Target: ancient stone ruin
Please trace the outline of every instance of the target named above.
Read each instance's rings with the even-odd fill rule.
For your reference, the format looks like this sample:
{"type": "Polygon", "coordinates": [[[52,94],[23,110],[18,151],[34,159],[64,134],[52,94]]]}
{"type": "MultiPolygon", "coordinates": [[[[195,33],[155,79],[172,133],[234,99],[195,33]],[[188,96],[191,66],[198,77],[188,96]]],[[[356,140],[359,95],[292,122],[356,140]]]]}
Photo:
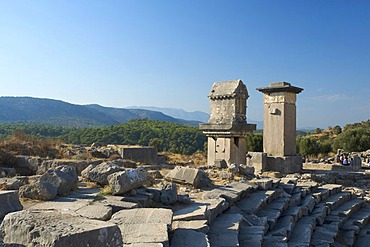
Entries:
{"type": "Polygon", "coordinates": [[[250,132],[254,130],[256,126],[253,124],[247,124],[246,112],[248,93],[246,86],[241,80],[234,80],[232,81],[218,82],[214,83],[209,94],[210,104],[210,118],[208,123],[201,124],[200,127],[208,138],[208,149],[207,161],[209,165],[219,164],[217,166],[229,166],[232,164],[246,164],[246,145],[245,136],[250,132]]]}
{"type": "MultiPolygon", "coordinates": [[[[68,152],[79,153],[93,152],[96,156],[90,160],[65,160],[43,159],[39,157],[16,156],[16,167],[2,167],[0,182],[0,246],[67,246],[80,247],[120,246],[142,247],[234,246],[257,247],[347,246],[368,247],[370,238],[370,173],[358,157],[354,162],[357,170],[312,169],[322,166],[300,163],[292,146],[295,117],[295,96],[302,90],[285,83],[277,83],[261,89],[265,96],[265,111],[266,135],[274,145],[266,143],[264,153],[249,153],[246,161],[244,136],[255,127],[246,123],[246,101],[248,94],[246,87],[240,80],[215,83],[209,96],[211,103],[211,117],[209,123],[201,125],[209,140],[208,165],[198,167],[164,164],[152,150],[130,150],[133,160],[127,160],[128,156],[116,153],[113,146],[95,148],[79,146],[68,148],[68,152]],[[142,160],[136,156],[140,152],[145,154],[142,160]],[[252,166],[247,165],[252,161],[258,161],[252,166]]],[[[370,157],[369,150],[365,157],[370,157]]]]}
{"type": "Polygon", "coordinates": [[[302,167],[302,158],[296,154],[296,95],[304,90],[301,88],[292,86],[290,83],[284,82],[279,82],[275,83],[271,83],[269,87],[259,88],[256,89],[264,94],[264,117],[263,140],[263,144],[264,152],[267,156],[267,160],[266,167],[261,168],[263,171],[268,170],[273,171],[277,171],[285,173],[292,173],[299,172],[302,167]]]}

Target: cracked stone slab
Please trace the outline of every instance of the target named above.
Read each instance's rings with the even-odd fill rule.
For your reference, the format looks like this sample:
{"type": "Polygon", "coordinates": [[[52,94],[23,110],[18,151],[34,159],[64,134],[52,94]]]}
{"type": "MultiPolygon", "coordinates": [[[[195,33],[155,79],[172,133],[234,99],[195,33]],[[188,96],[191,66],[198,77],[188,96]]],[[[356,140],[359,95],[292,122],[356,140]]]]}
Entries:
{"type": "Polygon", "coordinates": [[[67,214],[62,214],[56,211],[34,211],[24,210],[17,212],[11,213],[6,216],[2,224],[2,230],[5,236],[4,243],[11,243],[22,244],[28,246],[88,246],[92,247],[107,246],[123,246],[122,239],[120,230],[117,225],[107,222],[89,219],[81,217],[77,217],[67,214]]]}
{"type": "Polygon", "coordinates": [[[209,233],[208,234],[211,246],[239,246],[239,230],[240,224],[243,220],[243,216],[239,214],[222,214],[211,224],[209,233]]]}
{"type": "Polygon", "coordinates": [[[173,213],[170,209],[154,208],[136,208],[134,209],[122,210],[114,214],[111,219],[110,222],[117,224],[121,232],[124,244],[126,245],[131,244],[155,243],[159,243],[165,246],[169,246],[168,230],[171,230],[172,218],[173,213]]]}
{"type": "Polygon", "coordinates": [[[190,229],[196,231],[202,232],[206,234],[209,230],[209,227],[206,220],[194,220],[190,221],[174,221],[172,224],[172,230],[183,229],[190,229]]]}
{"type": "Polygon", "coordinates": [[[190,246],[195,247],[210,247],[210,244],[207,235],[203,233],[188,229],[179,229],[174,232],[174,234],[171,243],[171,247],[186,247],[190,246]]]}

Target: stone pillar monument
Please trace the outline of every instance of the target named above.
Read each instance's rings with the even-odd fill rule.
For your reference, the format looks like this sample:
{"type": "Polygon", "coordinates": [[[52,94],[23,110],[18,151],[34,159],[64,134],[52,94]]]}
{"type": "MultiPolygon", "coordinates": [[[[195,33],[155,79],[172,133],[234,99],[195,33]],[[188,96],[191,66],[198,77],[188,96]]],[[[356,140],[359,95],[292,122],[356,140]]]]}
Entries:
{"type": "Polygon", "coordinates": [[[247,98],[249,97],[247,89],[244,83],[240,80],[231,80],[233,81],[218,82],[214,83],[209,94],[210,104],[210,118],[208,123],[200,124],[200,128],[208,138],[208,152],[207,161],[209,165],[215,165],[221,167],[228,166],[233,163],[238,164],[246,164],[246,145],[245,136],[256,128],[256,124],[247,124],[246,117],[247,98]]]}
{"type": "Polygon", "coordinates": [[[286,173],[290,173],[299,172],[302,167],[302,158],[296,154],[296,95],[303,91],[302,88],[291,86],[291,84],[286,82],[279,82],[275,83],[271,83],[269,87],[259,88],[256,89],[264,94],[264,118],[263,141],[264,152],[267,154],[267,170],[278,171],[286,173]]]}

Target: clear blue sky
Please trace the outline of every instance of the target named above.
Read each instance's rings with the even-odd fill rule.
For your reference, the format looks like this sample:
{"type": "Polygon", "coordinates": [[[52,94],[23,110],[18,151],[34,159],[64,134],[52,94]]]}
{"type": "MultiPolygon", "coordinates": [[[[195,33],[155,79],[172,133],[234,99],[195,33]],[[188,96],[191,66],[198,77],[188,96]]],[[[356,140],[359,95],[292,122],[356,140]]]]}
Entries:
{"type": "Polygon", "coordinates": [[[96,103],[105,106],[121,107],[146,105],[181,108],[190,111],[209,111],[208,93],[213,82],[235,79],[242,79],[247,86],[250,96],[248,103],[248,119],[263,120],[263,96],[255,88],[266,86],[271,82],[286,81],[305,89],[298,97],[297,108],[297,123],[299,127],[328,127],[370,119],[370,1],[314,0],[305,1],[227,0],[155,0],[141,1],[110,0],[36,1],[0,0],[0,96],[27,96],[57,99],[77,104],[96,103]]]}

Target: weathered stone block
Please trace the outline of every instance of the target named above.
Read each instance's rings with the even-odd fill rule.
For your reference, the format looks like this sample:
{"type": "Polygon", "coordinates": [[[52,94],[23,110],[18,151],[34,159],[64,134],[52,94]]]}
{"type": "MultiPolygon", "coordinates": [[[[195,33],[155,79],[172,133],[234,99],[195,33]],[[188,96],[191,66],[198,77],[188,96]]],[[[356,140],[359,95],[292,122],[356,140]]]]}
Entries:
{"type": "Polygon", "coordinates": [[[21,185],[21,181],[19,179],[15,178],[0,178],[0,189],[5,190],[18,190],[21,185]]]}
{"type": "Polygon", "coordinates": [[[42,160],[41,158],[25,156],[17,156],[16,159],[16,169],[17,173],[24,176],[35,175],[40,164],[41,164],[42,160]]]}
{"type": "Polygon", "coordinates": [[[76,170],[74,167],[70,166],[60,166],[53,169],[48,170],[45,174],[40,177],[40,183],[50,183],[54,185],[57,189],[57,194],[63,196],[64,196],[68,195],[70,191],[76,188],[77,188],[78,179],[77,175],[76,170]]]}
{"type": "Polygon", "coordinates": [[[157,223],[166,224],[170,228],[172,221],[172,214],[173,216],[172,210],[168,209],[158,208],[137,208],[124,210],[118,212],[113,215],[111,221],[117,224],[136,224],[157,223]]]}
{"type": "Polygon", "coordinates": [[[103,160],[101,159],[89,161],[81,160],[66,160],[55,159],[51,160],[45,160],[41,162],[37,169],[36,174],[43,174],[50,169],[57,168],[55,167],[62,166],[71,166],[75,167],[77,174],[80,175],[82,171],[83,170],[90,165],[96,165],[103,162],[103,160]]]}
{"type": "Polygon", "coordinates": [[[61,214],[54,211],[31,211],[25,210],[23,211],[7,214],[1,226],[1,230],[4,237],[4,243],[11,243],[22,244],[28,246],[52,246],[56,247],[73,246],[79,247],[88,246],[92,247],[109,246],[115,246],[119,247],[123,245],[120,231],[118,227],[114,224],[106,222],[78,217],[66,214],[61,214]]]}
{"type": "Polygon", "coordinates": [[[282,157],[272,156],[268,156],[267,159],[267,170],[272,171],[276,171],[281,172],[286,174],[291,173],[298,173],[300,172],[302,168],[303,160],[301,156],[286,156],[282,157]]]}
{"type": "Polygon", "coordinates": [[[160,202],[165,205],[169,205],[174,203],[178,200],[177,195],[177,188],[176,184],[172,183],[163,183],[162,185],[160,197],[160,202]]]}
{"type": "Polygon", "coordinates": [[[190,246],[195,247],[209,247],[210,245],[208,238],[206,234],[189,229],[179,229],[177,230],[176,230],[173,236],[171,243],[171,247],[186,247],[190,246]]]}
{"type": "Polygon", "coordinates": [[[47,182],[36,182],[34,183],[25,185],[20,187],[19,190],[19,196],[23,198],[27,198],[31,199],[40,200],[46,201],[54,199],[57,195],[57,188],[54,184],[47,182]]]}
{"type": "Polygon", "coordinates": [[[259,173],[263,172],[267,170],[267,154],[262,152],[248,152],[247,155],[246,164],[255,168],[255,173],[259,173]]]}
{"type": "MultiPolygon", "coordinates": [[[[159,161],[157,154],[157,149],[154,147],[147,147],[149,146],[142,147],[124,146],[120,146],[118,151],[122,158],[136,161],[151,165],[155,165],[159,163],[159,161]]],[[[164,160],[159,160],[161,161],[163,161],[164,160]]]]}
{"type": "Polygon", "coordinates": [[[165,176],[165,180],[177,183],[191,185],[196,188],[198,187],[201,180],[204,174],[203,174],[201,170],[195,168],[181,167],[176,167],[165,176]]]}
{"type": "Polygon", "coordinates": [[[111,207],[100,204],[91,204],[93,205],[88,205],[77,210],[76,213],[82,216],[90,219],[101,220],[106,221],[110,219],[112,215],[112,209],[111,207]]]}
{"type": "Polygon", "coordinates": [[[112,194],[115,195],[120,195],[125,193],[131,190],[139,187],[149,182],[150,180],[150,176],[148,172],[143,168],[138,168],[136,169],[123,171],[114,173],[108,176],[108,182],[112,189],[112,194]]]}
{"type": "Polygon", "coordinates": [[[227,168],[227,164],[225,160],[223,159],[217,159],[214,161],[214,165],[215,167],[220,169],[227,168]]]}
{"type": "Polygon", "coordinates": [[[119,226],[122,234],[124,244],[155,243],[160,243],[165,246],[169,246],[168,231],[171,227],[172,219],[172,212],[170,209],[154,208],[140,208],[136,209],[123,210],[118,212],[113,215],[111,221],[119,226]]]}
{"type": "Polygon", "coordinates": [[[108,182],[107,177],[111,174],[115,173],[116,172],[124,171],[124,169],[114,163],[110,162],[102,162],[104,163],[96,164],[92,164],[90,165],[85,169],[81,172],[81,176],[84,178],[97,183],[103,186],[108,184],[108,182]]]}
{"type": "Polygon", "coordinates": [[[172,226],[172,230],[183,229],[190,229],[195,231],[202,232],[206,234],[209,230],[209,226],[207,224],[207,220],[192,220],[190,221],[173,221],[172,226]]]}
{"type": "Polygon", "coordinates": [[[0,220],[4,218],[5,215],[11,212],[13,212],[18,211],[23,209],[23,207],[20,202],[19,200],[18,193],[17,191],[0,191],[0,220]]]}

